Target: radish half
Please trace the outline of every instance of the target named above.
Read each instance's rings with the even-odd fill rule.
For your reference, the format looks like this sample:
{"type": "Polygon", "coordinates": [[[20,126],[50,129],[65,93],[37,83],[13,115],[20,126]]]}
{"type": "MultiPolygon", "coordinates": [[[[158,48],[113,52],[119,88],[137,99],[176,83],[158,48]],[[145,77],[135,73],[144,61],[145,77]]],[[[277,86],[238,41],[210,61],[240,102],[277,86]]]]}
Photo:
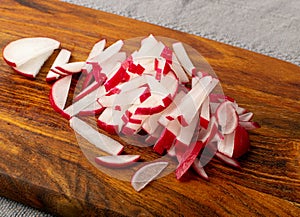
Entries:
{"type": "Polygon", "coordinates": [[[53,50],[49,51],[46,51],[48,52],[41,54],[42,55],[36,57],[29,60],[23,64],[17,67],[13,67],[14,70],[18,73],[24,76],[31,78],[35,78],[38,73],[39,73],[41,68],[44,64],[46,60],[50,57],[53,52],[53,50]]]}
{"type": "Polygon", "coordinates": [[[19,67],[23,64],[24,64],[30,60],[31,60],[47,53],[53,52],[54,50],[59,48],[60,44],[58,41],[50,38],[44,37],[34,37],[32,38],[24,38],[11,42],[4,48],[3,53],[3,57],[7,64],[13,67],[19,67]]]}

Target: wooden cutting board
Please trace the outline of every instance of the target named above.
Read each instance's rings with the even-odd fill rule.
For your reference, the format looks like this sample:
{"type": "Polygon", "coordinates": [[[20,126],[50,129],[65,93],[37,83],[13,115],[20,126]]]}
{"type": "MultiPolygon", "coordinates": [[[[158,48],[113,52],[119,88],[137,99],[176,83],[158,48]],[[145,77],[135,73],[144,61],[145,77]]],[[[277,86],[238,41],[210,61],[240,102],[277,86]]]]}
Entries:
{"type": "Polygon", "coordinates": [[[193,173],[189,173],[189,180],[179,182],[172,173],[152,183],[145,189],[138,193],[133,190],[130,183],[113,178],[98,170],[86,159],[79,146],[76,138],[67,121],[55,112],[51,107],[48,100],[50,85],[45,82],[45,77],[54,57],[47,62],[36,80],[29,80],[15,73],[1,58],[0,67],[0,195],[57,215],[66,216],[98,216],[103,215],[114,216],[214,216],[219,215],[276,216],[300,216],[300,153],[300,68],[295,65],[265,56],[191,35],[130,19],[52,0],[47,1],[31,0],[2,0],[0,8],[0,44],[1,48],[11,41],[24,37],[43,36],[60,40],[62,47],[72,51],[72,61],[84,60],[93,44],[104,37],[111,44],[119,39],[127,39],[152,34],[176,39],[192,46],[203,55],[221,80],[224,93],[236,99],[239,104],[255,113],[255,120],[261,124],[261,128],[250,133],[252,147],[250,152],[240,160],[242,170],[235,170],[215,160],[205,167],[211,181],[204,181],[193,173]]]}

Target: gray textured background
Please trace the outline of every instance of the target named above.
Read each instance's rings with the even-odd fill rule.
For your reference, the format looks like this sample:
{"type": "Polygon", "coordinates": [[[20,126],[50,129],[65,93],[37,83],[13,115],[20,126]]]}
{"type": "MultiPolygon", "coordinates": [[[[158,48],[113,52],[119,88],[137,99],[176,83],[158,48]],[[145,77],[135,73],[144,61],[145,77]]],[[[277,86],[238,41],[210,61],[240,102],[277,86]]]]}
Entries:
{"type": "MultiPolygon", "coordinates": [[[[63,0],[63,1],[101,10],[133,18],[144,21],[200,36],[233,45],[294,63],[300,66],[300,0],[253,0],[251,1],[241,0],[150,0],[93,0],[63,0]]],[[[9,217],[52,216],[0,197],[0,217],[9,217]]]]}

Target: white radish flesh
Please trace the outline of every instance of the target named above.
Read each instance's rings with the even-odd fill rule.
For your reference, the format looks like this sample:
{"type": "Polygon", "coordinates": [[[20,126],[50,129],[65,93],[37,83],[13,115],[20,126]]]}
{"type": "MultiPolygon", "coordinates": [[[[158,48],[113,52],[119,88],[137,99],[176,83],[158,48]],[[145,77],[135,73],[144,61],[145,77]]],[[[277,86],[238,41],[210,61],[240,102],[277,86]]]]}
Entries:
{"type": "Polygon", "coordinates": [[[58,79],[60,75],[52,71],[51,69],[55,69],[56,66],[58,66],[66,64],[69,60],[71,56],[71,52],[65,49],[61,49],[61,50],[57,56],[50,69],[46,77],[46,81],[49,82],[53,80],[54,80],[58,79]]]}
{"type": "Polygon", "coordinates": [[[112,155],[116,155],[120,154],[123,150],[124,147],[117,141],[105,135],[100,133],[85,122],[76,117],[74,117],[70,119],[70,124],[71,128],[81,136],[94,145],[98,148],[107,153],[112,155]]]}
{"type": "Polygon", "coordinates": [[[233,103],[229,101],[224,101],[224,102],[220,104],[216,111],[216,116],[218,123],[221,128],[221,132],[224,134],[229,134],[233,132],[236,128],[238,124],[238,116],[233,106],[233,103]]]}
{"type": "Polygon", "coordinates": [[[131,183],[131,184],[136,191],[140,191],[141,190],[152,181],[160,175],[163,170],[167,167],[169,163],[167,162],[153,162],[155,163],[146,164],[148,165],[142,167],[137,171],[135,173],[132,178],[131,183]]]}
{"type": "Polygon", "coordinates": [[[36,57],[29,60],[23,64],[17,67],[13,67],[14,70],[20,74],[27,77],[34,78],[35,78],[38,73],[39,73],[41,68],[44,64],[46,60],[50,57],[53,52],[53,50],[51,50],[36,57]]]}
{"type": "Polygon", "coordinates": [[[179,61],[188,74],[191,76],[195,73],[192,73],[195,71],[195,67],[191,61],[182,43],[180,42],[178,42],[173,44],[173,49],[179,61]]]}
{"type": "Polygon", "coordinates": [[[23,64],[46,53],[53,52],[54,50],[59,48],[60,44],[61,43],[53,39],[45,37],[34,37],[32,38],[24,38],[11,42],[4,48],[3,53],[3,57],[8,64],[9,65],[13,67],[19,67],[23,64]]]}

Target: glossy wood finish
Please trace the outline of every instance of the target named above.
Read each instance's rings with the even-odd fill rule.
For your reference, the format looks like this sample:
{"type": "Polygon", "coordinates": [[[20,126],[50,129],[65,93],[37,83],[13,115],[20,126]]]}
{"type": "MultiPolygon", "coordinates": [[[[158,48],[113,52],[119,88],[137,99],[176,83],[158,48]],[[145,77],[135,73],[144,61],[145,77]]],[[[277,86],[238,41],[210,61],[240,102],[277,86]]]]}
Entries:
{"type": "Polygon", "coordinates": [[[15,73],[1,58],[0,67],[0,195],[61,216],[97,216],[101,215],[154,216],[213,216],[217,215],[274,216],[300,216],[300,165],[300,68],[295,65],[258,54],[198,37],[145,23],[52,0],[47,1],[31,0],[2,0],[0,8],[0,47],[3,48],[8,42],[22,37],[41,36],[50,37],[61,41],[62,47],[72,51],[72,61],[85,59],[92,45],[99,39],[106,38],[109,44],[119,39],[125,39],[152,34],[173,38],[191,45],[203,55],[221,80],[225,94],[233,97],[244,107],[255,113],[255,119],[263,127],[250,133],[252,147],[250,152],[240,160],[242,170],[235,170],[215,160],[205,168],[210,178],[209,183],[190,173],[190,181],[179,182],[172,173],[152,183],[140,193],[135,192],[129,183],[112,178],[99,171],[86,159],[78,145],[77,140],[67,121],[58,115],[51,107],[48,100],[50,85],[45,82],[45,77],[54,57],[48,60],[36,80],[29,80],[15,73]]]}

